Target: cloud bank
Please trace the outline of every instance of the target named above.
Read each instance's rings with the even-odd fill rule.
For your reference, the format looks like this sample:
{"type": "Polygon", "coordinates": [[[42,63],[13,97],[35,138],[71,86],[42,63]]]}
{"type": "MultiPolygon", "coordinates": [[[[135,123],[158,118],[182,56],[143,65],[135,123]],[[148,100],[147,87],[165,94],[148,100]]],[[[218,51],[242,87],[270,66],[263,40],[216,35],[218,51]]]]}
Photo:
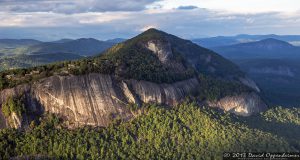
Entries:
{"type": "Polygon", "coordinates": [[[157,0],[101,0],[47,0],[0,0],[0,11],[9,12],[15,12],[19,13],[30,12],[42,12],[63,13],[68,14],[77,13],[96,12],[119,11],[138,11],[146,9],[146,6],[153,3],[159,1],[157,0]]]}
{"type": "MultiPolygon", "coordinates": [[[[280,34],[300,34],[299,28],[300,26],[300,11],[288,12],[264,12],[252,13],[232,12],[225,10],[218,10],[203,8],[195,3],[181,3],[171,8],[166,7],[168,2],[156,0],[130,0],[126,1],[120,0],[106,0],[102,1],[90,0],[83,1],[79,0],[67,0],[63,1],[55,0],[0,0],[0,38],[33,38],[45,40],[51,40],[63,38],[70,38],[91,37],[101,39],[106,39],[118,37],[127,38],[133,36],[150,27],[154,27],[185,38],[196,38],[205,36],[228,35],[233,35],[242,33],[251,34],[267,34],[271,33],[280,34]]],[[[221,0],[212,0],[216,2],[221,0]]]]}

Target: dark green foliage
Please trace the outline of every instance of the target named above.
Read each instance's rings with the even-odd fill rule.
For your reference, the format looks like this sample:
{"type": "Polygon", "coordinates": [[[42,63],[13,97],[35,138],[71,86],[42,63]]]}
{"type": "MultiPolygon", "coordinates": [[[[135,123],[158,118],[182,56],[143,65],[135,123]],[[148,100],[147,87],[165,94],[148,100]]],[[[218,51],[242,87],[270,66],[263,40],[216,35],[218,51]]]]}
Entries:
{"type": "Polygon", "coordinates": [[[278,136],[282,137],[287,140],[288,143],[299,151],[300,149],[300,133],[299,135],[300,129],[300,120],[299,118],[300,112],[299,108],[290,108],[274,107],[276,108],[272,108],[265,112],[261,113],[261,115],[243,118],[242,116],[238,119],[242,119],[245,124],[252,128],[258,129],[267,132],[271,133],[278,136]]]}
{"type": "Polygon", "coordinates": [[[145,114],[144,114],[129,122],[118,123],[113,124],[106,128],[90,128],[88,127],[70,130],[58,127],[60,122],[58,118],[52,117],[44,118],[40,124],[25,132],[21,131],[4,129],[0,131],[0,154],[2,159],[5,158],[25,155],[30,156],[40,155],[54,158],[73,159],[221,159],[223,151],[268,151],[272,152],[281,151],[295,151],[295,148],[288,143],[285,137],[277,136],[262,129],[253,129],[236,120],[235,116],[204,107],[199,107],[194,104],[184,104],[171,108],[166,108],[162,106],[149,106],[143,109],[145,114]]]}
{"type": "Polygon", "coordinates": [[[0,72],[0,88],[1,86],[0,90],[7,88],[11,88],[16,86],[17,85],[26,83],[30,83],[49,76],[53,75],[57,71],[64,66],[66,66],[66,63],[55,63],[57,64],[53,64],[44,66],[35,67],[28,69],[20,69],[8,70],[0,72]],[[39,73],[33,73],[33,71],[37,71],[39,73]]]}
{"type": "Polygon", "coordinates": [[[6,103],[5,101],[2,105],[2,113],[3,113],[5,117],[9,117],[12,113],[16,113],[16,115],[21,116],[25,111],[25,107],[22,99],[24,98],[17,98],[9,97],[8,99],[7,97],[6,103]]]}
{"type": "Polygon", "coordinates": [[[200,74],[199,77],[200,84],[199,95],[200,99],[217,100],[226,96],[233,96],[238,95],[244,92],[250,92],[253,90],[248,87],[246,87],[246,86],[236,82],[228,81],[220,79],[213,77],[200,74]]]}
{"type": "Polygon", "coordinates": [[[139,106],[138,104],[128,104],[127,107],[132,111],[136,111],[141,108],[139,106]]]}
{"type": "Polygon", "coordinates": [[[9,117],[11,114],[10,107],[6,102],[4,105],[3,103],[1,110],[2,108],[2,112],[5,117],[9,117]]]}
{"type": "Polygon", "coordinates": [[[289,108],[277,107],[269,110],[262,114],[263,117],[268,121],[273,121],[281,123],[292,123],[296,125],[300,125],[300,108],[289,108]]]}

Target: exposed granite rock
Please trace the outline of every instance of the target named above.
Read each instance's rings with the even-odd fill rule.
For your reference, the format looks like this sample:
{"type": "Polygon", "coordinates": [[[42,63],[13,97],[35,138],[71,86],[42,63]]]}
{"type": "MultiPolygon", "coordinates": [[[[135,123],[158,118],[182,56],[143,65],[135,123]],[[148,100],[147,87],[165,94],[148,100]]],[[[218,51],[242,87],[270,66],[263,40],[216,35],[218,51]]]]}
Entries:
{"type": "Polygon", "coordinates": [[[141,103],[139,99],[135,93],[133,93],[126,82],[122,81],[121,84],[122,86],[121,87],[125,96],[126,97],[128,102],[134,104],[138,104],[136,105],[141,106],[141,103]]]}
{"type": "Polygon", "coordinates": [[[186,97],[190,95],[192,95],[196,93],[199,87],[199,83],[197,79],[193,78],[194,79],[191,79],[171,84],[156,84],[151,82],[141,81],[132,80],[128,82],[132,87],[134,92],[136,93],[142,102],[147,103],[156,103],[170,105],[175,105],[177,104],[186,97]]]}
{"type": "Polygon", "coordinates": [[[29,86],[31,85],[26,85],[27,84],[23,85],[19,85],[13,88],[7,89],[2,90],[0,96],[0,104],[2,104],[8,97],[17,96],[21,96],[19,95],[25,93],[29,92],[31,87],[29,86]]]}
{"type": "MultiPolygon", "coordinates": [[[[27,120],[29,120],[27,116],[28,115],[23,115],[20,117],[15,113],[14,112],[7,118],[5,118],[1,110],[0,117],[0,128],[7,128],[5,127],[18,128],[23,127],[23,126],[28,124],[27,120]]],[[[18,86],[10,89],[6,89],[0,92],[0,107],[5,102],[7,98],[12,97],[21,96],[21,94],[28,94],[26,93],[30,92],[30,86],[28,85],[20,85],[18,86]]],[[[28,105],[28,110],[31,110],[31,106],[36,106],[34,105],[28,105]]],[[[2,110],[2,107],[1,108],[2,110]]]]}
{"type": "Polygon", "coordinates": [[[54,113],[60,115],[66,119],[70,126],[80,126],[84,125],[101,126],[107,126],[114,117],[118,117],[126,120],[132,117],[132,114],[130,110],[127,106],[128,104],[155,103],[173,105],[181,101],[188,95],[197,91],[198,85],[197,79],[192,79],[172,84],[157,84],[149,82],[132,80],[117,81],[111,75],[93,74],[87,74],[89,75],[77,76],[54,76],[47,78],[35,83],[31,86],[25,85],[10,89],[4,90],[0,93],[0,99],[1,105],[8,96],[16,96],[21,93],[28,94],[26,101],[26,107],[32,111],[30,112],[38,112],[40,111],[54,113]]]}
{"type": "Polygon", "coordinates": [[[159,40],[152,40],[147,42],[146,47],[147,48],[153,52],[159,59],[162,63],[166,63],[173,55],[172,53],[171,44],[168,42],[163,42],[159,40]]]}
{"type": "Polygon", "coordinates": [[[56,113],[65,117],[71,123],[75,125],[82,125],[105,126],[109,123],[112,117],[113,116],[117,115],[124,119],[130,118],[131,115],[129,110],[126,108],[127,102],[124,95],[116,82],[112,77],[108,75],[94,74],[90,74],[83,76],[64,76],[66,77],[55,76],[48,78],[39,83],[34,86],[35,94],[36,97],[39,101],[46,109],[44,110],[52,113],[56,113]]]}
{"type": "Polygon", "coordinates": [[[154,39],[147,42],[143,46],[150,50],[153,54],[157,56],[161,63],[171,69],[178,72],[184,72],[186,68],[185,67],[182,63],[177,61],[173,52],[172,49],[170,42],[161,40],[154,39]]]}
{"type": "Polygon", "coordinates": [[[9,117],[5,118],[3,114],[1,112],[0,114],[0,118],[1,120],[0,125],[0,129],[3,128],[21,128],[22,126],[22,121],[23,121],[22,117],[17,116],[17,114],[13,112],[9,117]]]}
{"type": "Polygon", "coordinates": [[[213,107],[217,107],[230,112],[234,113],[238,115],[244,116],[248,116],[264,111],[267,107],[266,105],[256,93],[252,92],[253,93],[244,93],[240,95],[229,97],[225,97],[219,100],[220,101],[208,102],[209,107],[210,106],[213,107]]]}
{"type": "Polygon", "coordinates": [[[10,127],[15,128],[21,128],[22,124],[22,117],[19,117],[14,111],[8,119],[8,123],[10,127]]]}
{"type": "MultiPolygon", "coordinates": [[[[113,76],[100,74],[89,74],[80,76],[52,76],[35,83],[31,86],[27,85],[21,85],[14,88],[1,91],[0,96],[1,105],[8,96],[15,96],[22,93],[26,94],[26,108],[33,113],[49,112],[57,114],[63,117],[70,127],[74,127],[86,125],[99,126],[106,126],[111,122],[112,118],[118,117],[127,120],[135,116],[127,105],[132,103],[140,105],[143,103],[153,103],[169,105],[175,105],[181,102],[188,96],[193,96],[199,89],[199,81],[195,78],[190,79],[170,84],[158,84],[146,81],[128,80],[116,80],[113,76]]],[[[254,93],[231,97],[226,97],[217,102],[210,103],[211,106],[218,107],[228,111],[232,111],[237,114],[247,116],[258,112],[266,106],[260,98],[254,93]]],[[[18,121],[15,117],[13,127],[27,126],[30,119],[30,115],[22,115],[26,118],[18,121]]]]}

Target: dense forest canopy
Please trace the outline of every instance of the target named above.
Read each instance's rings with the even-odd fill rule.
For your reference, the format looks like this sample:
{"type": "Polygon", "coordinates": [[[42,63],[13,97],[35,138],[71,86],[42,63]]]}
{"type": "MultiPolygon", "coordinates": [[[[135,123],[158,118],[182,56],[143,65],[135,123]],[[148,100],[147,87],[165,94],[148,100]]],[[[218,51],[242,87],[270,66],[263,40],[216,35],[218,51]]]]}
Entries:
{"type": "Polygon", "coordinates": [[[142,107],[142,114],[135,119],[125,122],[120,119],[116,119],[115,122],[106,128],[92,128],[88,127],[70,130],[63,127],[61,120],[57,117],[53,115],[44,116],[41,121],[33,122],[26,131],[11,129],[4,129],[0,131],[0,154],[2,159],[10,157],[22,157],[63,158],[86,159],[199,159],[221,159],[223,151],[268,151],[272,152],[285,151],[299,151],[300,147],[300,139],[299,135],[289,136],[292,134],[299,133],[300,129],[299,123],[299,109],[285,109],[285,114],[280,117],[285,119],[284,125],[278,118],[280,107],[272,109],[256,117],[242,118],[222,111],[196,105],[195,103],[185,103],[172,108],[153,105],[149,105],[142,107]],[[288,119],[283,117],[291,117],[288,119]]]}

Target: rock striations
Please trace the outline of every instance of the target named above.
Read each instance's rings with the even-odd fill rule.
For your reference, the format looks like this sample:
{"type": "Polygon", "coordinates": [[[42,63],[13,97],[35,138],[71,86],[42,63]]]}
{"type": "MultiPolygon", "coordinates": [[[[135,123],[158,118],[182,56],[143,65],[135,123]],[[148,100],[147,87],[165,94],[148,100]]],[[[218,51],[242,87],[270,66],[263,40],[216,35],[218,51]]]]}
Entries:
{"type": "MultiPolygon", "coordinates": [[[[233,112],[239,115],[248,116],[260,112],[266,108],[265,104],[258,95],[259,90],[253,81],[247,79],[239,70],[235,65],[213,52],[200,47],[189,41],[183,40],[173,36],[154,29],[150,29],[141,35],[122,44],[133,43],[157,56],[158,61],[170,71],[176,73],[184,72],[190,67],[195,68],[195,73],[187,78],[169,83],[164,82],[160,83],[138,79],[121,77],[114,74],[91,73],[83,75],[72,75],[62,76],[56,75],[42,79],[30,84],[23,84],[16,87],[0,91],[0,104],[3,104],[8,97],[14,97],[24,93],[25,97],[25,104],[27,112],[21,118],[13,114],[7,119],[0,113],[1,121],[7,123],[2,123],[0,127],[13,127],[17,128],[28,125],[33,116],[48,112],[56,114],[62,117],[70,127],[76,127],[85,125],[98,126],[106,126],[115,118],[121,118],[127,120],[131,118],[135,115],[128,105],[136,104],[140,106],[144,103],[153,103],[173,106],[183,101],[190,96],[196,97],[201,87],[199,79],[197,77],[199,73],[208,74],[215,77],[224,79],[249,86],[254,89],[250,92],[244,93],[234,96],[227,96],[214,101],[206,101],[206,104],[233,112]],[[184,58],[179,60],[178,53],[184,58]],[[148,36],[153,32],[156,36],[148,36]],[[163,36],[158,38],[157,35],[163,36]],[[147,38],[143,38],[146,34],[147,38]]],[[[126,65],[122,65],[122,72],[123,70],[126,65]]]]}

